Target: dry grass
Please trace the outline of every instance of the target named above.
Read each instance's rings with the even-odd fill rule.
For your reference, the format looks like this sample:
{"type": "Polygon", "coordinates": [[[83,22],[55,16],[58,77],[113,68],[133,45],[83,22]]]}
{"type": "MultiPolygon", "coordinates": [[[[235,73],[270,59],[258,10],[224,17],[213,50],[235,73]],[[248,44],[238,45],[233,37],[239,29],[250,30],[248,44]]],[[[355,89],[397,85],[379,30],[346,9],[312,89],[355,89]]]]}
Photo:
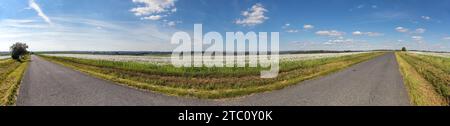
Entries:
{"type": "Polygon", "coordinates": [[[1,62],[0,60],[0,106],[5,105],[14,105],[16,100],[17,91],[20,85],[23,74],[26,69],[28,65],[28,60],[25,60],[25,62],[20,62],[11,59],[1,62]]]}
{"type": "Polygon", "coordinates": [[[418,73],[409,63],[405,61],[402,57],[405,57],[405,53],[397,52],[396,54],[397,60],[399,64],[401,73],[402,73],[404,82],[407,88],[409,95],[411,103],[411,104],[421,106],[438,106],[447,105],[447,103],[444,97],[440,95],[435,90],[432,84],[431,84],[418,73]]]}

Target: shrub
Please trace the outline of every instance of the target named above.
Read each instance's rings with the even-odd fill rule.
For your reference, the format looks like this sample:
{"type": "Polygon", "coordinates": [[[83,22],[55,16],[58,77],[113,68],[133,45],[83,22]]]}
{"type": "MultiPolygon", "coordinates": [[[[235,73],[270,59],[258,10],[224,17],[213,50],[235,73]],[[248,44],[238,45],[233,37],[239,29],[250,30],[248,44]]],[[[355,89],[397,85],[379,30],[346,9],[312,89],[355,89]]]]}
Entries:
{"type": "Polygon", "coordinates": [[[24,55],[28,53],[27,49],[28,47],[29,46],[24,43],[18,42],[14,44],[10,47],[11,53],[12,60],[13,59],[20,61],[20,60],[24,55]]]}

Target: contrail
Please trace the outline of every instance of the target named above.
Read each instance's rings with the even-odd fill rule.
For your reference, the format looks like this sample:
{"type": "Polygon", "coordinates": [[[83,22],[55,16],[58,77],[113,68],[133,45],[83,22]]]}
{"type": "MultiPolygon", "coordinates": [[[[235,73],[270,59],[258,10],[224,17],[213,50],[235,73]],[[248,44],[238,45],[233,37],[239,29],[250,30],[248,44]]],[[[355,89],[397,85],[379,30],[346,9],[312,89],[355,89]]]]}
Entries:
{"type": "Polygon", "coordinates": [[[29,7],[35,10],[38,14],[38,16],[39,16],[45,20],[45,21],[51,25],[52,25],[52,23],[49,17],[44,13],[40,7],[35,1],[36,0],[29,0],[29,7]]]}

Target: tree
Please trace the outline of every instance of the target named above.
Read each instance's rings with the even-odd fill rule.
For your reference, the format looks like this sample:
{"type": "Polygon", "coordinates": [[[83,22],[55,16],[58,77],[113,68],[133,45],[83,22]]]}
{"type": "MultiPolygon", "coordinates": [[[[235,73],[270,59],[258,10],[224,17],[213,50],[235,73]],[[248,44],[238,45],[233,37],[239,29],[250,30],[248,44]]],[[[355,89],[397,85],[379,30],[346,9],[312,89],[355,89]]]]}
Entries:
{"type": "Polygon", "coordinates": [[[24,43],[18,42],[14,44],[10,47],[11,55],[11,57],[16,60],[20,61],[22,57],[28,53],[27,49],[28,47],[29,46],[24,43]]]}
{"type": "Polygon", "coordinates": [[[404,47],[403,46],[402,51],[407,51],[406,47],[404,47]]]}

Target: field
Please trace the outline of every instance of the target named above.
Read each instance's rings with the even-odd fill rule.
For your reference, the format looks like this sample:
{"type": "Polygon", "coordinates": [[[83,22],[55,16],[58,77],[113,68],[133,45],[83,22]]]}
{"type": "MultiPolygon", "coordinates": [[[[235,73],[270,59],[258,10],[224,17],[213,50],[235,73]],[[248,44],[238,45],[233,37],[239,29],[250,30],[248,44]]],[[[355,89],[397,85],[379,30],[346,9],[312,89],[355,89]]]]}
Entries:
{"type": "Polygon", "coordinates": [[[412,103],[416,105],[449,105],[450,92],[449,88],[450,84],[450,58],[442,57],[442,53],[438,55],[434,53],[429,53],[415,52],[409,53],[401,52],[397,52],[397,56],[401,69],[401,71],[404,77],[405,84],[407,85],[411,100],[412,103]]]}
{"type": "Polygon", "coordinates": [[[10,58],[12,56],[1,56],[0,54],[0,60],[10,58]]]}
{"type": "MultiPolygon", "coordinates": [[[[82,54],[41,54],[47,56],[68,57],[86,59],[101,60],[114,61],[135,62],[148,63],[166,65],[171,63],[170,55],[146,55],[142,56],[124,55],[102,55],[82,54]]],[[[364,53],[366,52],[350,52],[346,53],[329,53],[307,54],[286,54],[280,55],[281,62],[282,61],[290,61],[307,60],[325,58],[327,58],[336,57],[357,54],[364,53]]]]}
{"type": "Polygon", "coordinates": [[[13,105],[15,102],[17,91],[19,87],[20,82],[22,78],[22,76],[27,67],[28,63],[27,61],[23,62],[19,62],[11,59],[0,59],[0,106],[7,105],[13,105]]]}
{"type": "Polygon", "coordinates": [[[450,53],[443,53],[429,52],[411,52],[411,53],[424,55],[435,56],[441,57],[450,58],[450,53]]]}
{"type": "Polygon", "coordinates": [[[260,71],[264,68],[208,68],[204,67],[200,68],[177,68],[169,64],[161,63],[158,61],[155,63],[146,63],[149,61],[154,61],[151,56],[150,60],[132,60],[136,56],[117,56],[103,57],[98,59],[92,58],[82,58],[78,55],[71,57],[66,56],[46,55],[39,55],[50,61],[58,63],[76,70],[84,72],[96,77],[112,81],[136,88],[160,92],[171,95],[213,99],[218,98],[224,98],[241,96],[256,93],[280,89],[300,82],[304,80],[328,74],[345,68],[354,64],[362,62],[383,54],[383,52],[372,52],[368,53],[329,54],[307,54],[308,56],[300,54],[281,56],[280,73],[277,78],[269,79],[260,79],[260,71]],[[121,57],[121,60],[115,57],[121,57]],[[296,57],[304,57],[302,58],[294,58],[296,57]]]}
{"type": "Polygon", "coordinates": [[[69,57],[85,59],[102,60],[113,61],[123,61],[128,62],[126,61],[138,62],[147,63],[162,64],[166,64],[170,63],[170,57],[168,56],[142,56],[124,55],[100,55],[82,54],[42,54],[48,56],[68,57],[69,57]]]}

